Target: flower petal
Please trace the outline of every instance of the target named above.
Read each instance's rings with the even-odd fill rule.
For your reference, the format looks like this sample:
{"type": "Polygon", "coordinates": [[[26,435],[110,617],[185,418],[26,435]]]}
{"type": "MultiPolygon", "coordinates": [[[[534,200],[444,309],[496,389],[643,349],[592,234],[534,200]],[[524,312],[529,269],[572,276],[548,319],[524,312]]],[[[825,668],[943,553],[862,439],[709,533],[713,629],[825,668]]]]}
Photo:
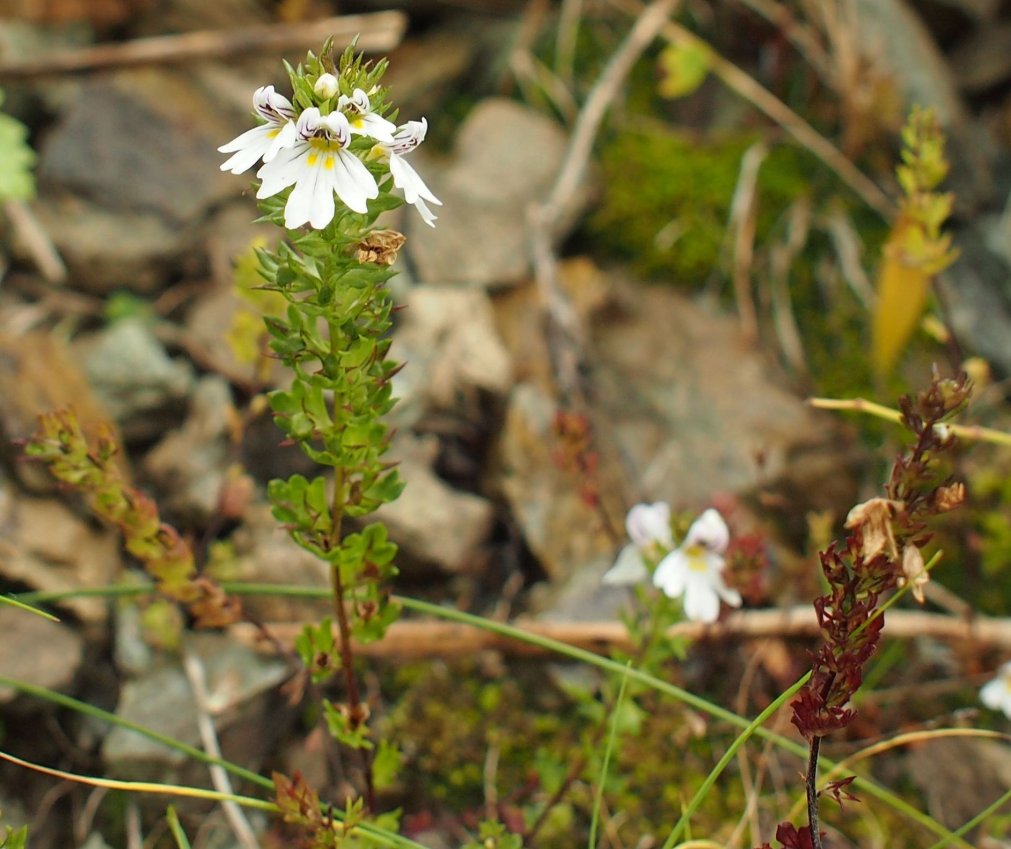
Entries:
{"type": "Polygon", "coordinates": [[[685,590],[689,571],[687,557],[681,549],[676,549],[668,554],[661,560],[653,574],[653,582],[655,586],[663,591],[668,597],[675,598],[680,596],[685,590]]]}
{"type": "Polygon", "coordinates": [[[395,186],[403,191],[407,202],[414,204],[420,196],[430,202],[441,205],[441,201],[431,192],[416,171],[403,157],[392,153],[389,164],[390,170],[395,186]]]}
{"type": "Polygon", "coordinates": [[[712,508],[708,508],[690,527],[683,542],[684,546],[700,545],[713,552],[724,553],[729,543],[729,531],[725,522],[720,513],[712,508]]]}
{"type": "Polygon", "coordinates": [[[338,195],[347,206],[354,211],[361,213],[367,213],[367,199],[378,197],[378,187],[373,176],[359,159],[353,154],[345,150],[337,152],[334,171],[334,184],[338,195]]]}
{"type": "Polygon", "coordinates": [[[998,672],[997,676],[982,687],[979,694],[980,699],[985,706],[991,709],[1002,711],[1011,719],[1011,663],[1005,663],[998,672]]]}
{"type": "Polygon", "coordinates": [[[310,149],[308,144],[304,142],[299,142],[292,148],[280,150],[271,161],[266,163],[258,170],[256,175],[262,182],[256,194],[257,199],[261,199],[272,196],[297,182],[301,173],[307,166],[306,162],[310,149]]]}
{"type": "Polygon", "coordinates": [[[601,580],[604,585],[613,586],[635,585],[644,581],[650,575],[638,549],[633,543],[622,548],[614,564],[603,576],[601,580]]]}
{"type": "Polygon", "coordinates": [[[278,153],[283,149],[290,148],[294,146],[298,140],[297,130],[294,122],[289,120],[282,126],[276,129],[276,134],[274,134],[269,147],[263,156],[263,161],[268,162],[275,158],[278,153]]]}
{"type": "Polygon", "coordinates": [[[650,504],[637,504],[630,509],[626,517],[626,528],[629,538],[642,549],[648,548],[657,543],[668,549],[673,547],[673,539],[670,521],[670,509],[668,504],[663,501],[650,504]]]}
{"type": "Polygon", "coordinates": [[[234,152],[234,155],[221,165],[220,169],[237,175],[247,170],[260,160],[267,151],[271,143],[271,132],[276,128],[268,123],[253,128],[243,133],[231,141],[219,147],[218,151],[223,153],[234,152]]]}
{"type": "Polygon", "coordinates": [[[701,575],[697,575],[688,580],[685,590],[683,606],[686,617],[691,620],[707,623],[714,623],[718,618],[720,606],[720,599],[712,584],[701,575]]]}

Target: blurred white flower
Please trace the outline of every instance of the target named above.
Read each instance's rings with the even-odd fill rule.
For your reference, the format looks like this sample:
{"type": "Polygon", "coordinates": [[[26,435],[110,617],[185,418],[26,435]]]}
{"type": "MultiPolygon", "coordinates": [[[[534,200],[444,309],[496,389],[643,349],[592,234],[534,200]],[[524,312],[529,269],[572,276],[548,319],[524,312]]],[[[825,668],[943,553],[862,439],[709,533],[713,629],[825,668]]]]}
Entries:
{"type": "Polygon", "coordinates": [[[981,688],[979,696],[983,704],[990,709],[1000,710],[1011,719],[1011,662],[1005,662],[998,671],[997,677],[990,681],[981,688]]]}
{"type": "Polygon", "coordinates": [[[267,122],[243,133],[231,141],[219,147],[217,151],[234,154],[220,166],[221,170],[240,175],[259,161],[270,162],[281,149],[292,146],[296,140],[295,109],[287,98],[275,92],[273,86],[256,88],[253,97],[254,111],[267,122]]]}
{"type": "Polygon", "coordinates": [[[709,508],[691,525],[683,542],[660,561],[653,575],[653,583],[671,598],[684,597],[683,606],[686,617],[692,620],[710,623],[715,622],[719,613],[721,599],[730,606],[737,607],[742,603],[741,594],[725,585],[722,575],[725,563],[723,556],[729,542],[729,531],[721,515],[715,509],[709,508]]]}
{"type": "Polygon", "coordinates": [[[438,219],[427,206],[426,201],[441,206],[441,201],[431,192],[411,165],[403,157],[418,147],[425,138],[427,131],[427,120],[422,117],[421,121],[409,121],[397,128],[395,134],[390,141],[382,141],[373,147],[368,158],[383,158],[388,160],[390,170],[395,186],[403,191],[407,202],[413,204],[427,225],[434,227],[434,221],[438,219]]]}
{"type": "Polygon", "coordinates": [[[307,223],[317,230],[326,227],[335,215],[334,193],[354,212],[367,213],[367,200],[378,197],[378,188],[374,178],[359,158],[348,150],[351,133],[346,117],[338,111],[322,117],[316,107],[309,107],[298,119],[296,140],[290,148],[283,149],[271,160],[265,163],[256,174],[262,181],[256,196],[261,199],[274,195],[290,186],[294,186],[285,207],[285,227],[294,229],[307,223]]]}
{"type": "Polygon", "coordinates": [[[384,142],[392,142],[394,138],[395,124],[371,111],[370,100],[366,92],[357,87],[351,96],[341,95],[337,104],[337,109],[344,113],[349,125],[351,133],[369,136],[377,141],[384,142]]]}
{"type": "Polygon", "coordinates": [[[612,567],[601,579],[605,585],[629,585],[645,581],[649,575],[646,558],[651,556],[654,561],[673,547],[669,505],[662,501],[651,504],[637,504],[630,509],[626,517],[626,529],[631,543],[622,549],[612,567]]]}

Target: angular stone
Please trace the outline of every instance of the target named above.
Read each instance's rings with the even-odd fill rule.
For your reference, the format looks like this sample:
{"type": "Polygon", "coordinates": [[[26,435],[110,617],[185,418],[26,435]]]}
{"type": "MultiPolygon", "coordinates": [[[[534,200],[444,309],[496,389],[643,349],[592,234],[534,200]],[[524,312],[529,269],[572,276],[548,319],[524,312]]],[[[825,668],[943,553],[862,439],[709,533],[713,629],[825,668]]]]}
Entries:
{"type": "MultiPolygon", "coordinates": [[[[714,496],[748,493],[758,486],[784,494],[797,516],[813,509],[847,510],[855,495],[851,456],[837,420],[812,410],[784,387],[763,356],[746,342],[735,319],[667,289],[624,281],[611,273],[611,305],[585,329],[591,362],[587,379],[593,408],[589,411],[596,468],[590,477],[560,463],[556,419],[562,408],[547,382],[535,378],[516,385],[509,399],[505,422],[496,451],[502,491],[521,527],[526,541],[551,580],[562,580],[591,565],[599,571],[622,543],[624,512],[636,501],[666,500],[677,510],[699,509],[711,503],[714,496]],[[601,513],[589,507],[579,489],[588,482],[597,487],[601,513]]],[[[506,333],[509,342],[523,338],[506,333]]]]}
{"type": "Polygon", "coordinates": [[[408,217],[409,249],[420,279],[426,283],[485,286],[512,284],[524,279],[530,268],[526,218],[530,204],[544,199],[562,164],[567,144],[566,132],[555,121],[532,109],[506,99],[486,99],[476,106],[458,133],[452,163],[441,171],[425,169],[426,182],[444,205],[435,209],[440,221],[434,229],[417,225],[408,217]]]}
{"type": "Polygon", "coordinates": [[[418,440],[405,432],[397,435],[390,452],[390,459],[399,462],[399,471],[407,486],[398,500],[382,506],[374,515],[374,519],[386,525],[393,540],[401,547],[402,556],[397,562],[403,571],[411,562],[423,566],[434,566],[445,572],[477,571],[482,563],[480,548],[490,535],[494,519],[494,508],[490,501],[475,495],[454,489],[431,471],[437,448],[434,441],[418,440]]]}
{"type": "MultiPolygon", "coordinates": [[[[288,677],[290,671],[283,661],[261,656],[219,634],[190,634],[185,637],[186,650],[192,652],[204,667],[209,712],[219,735],[241,734],[250,748],[235,747],[244,762],[254,761],[263,751],[271,735],[264,735],[266,702],[262,698],[288,677]]],[[[119,716],[191,745],[200,746],[196,704],[190,682],[178,661],[165,659],[163,663],[123,685],[116,712],[119,716]]],[[[189,760],[187,756],[131,731],[116,726],[105,738],[101,753],[111,774],[136,780],[173,780],[189,760]]],[[[196,780],[206,784],[206,767],[197,764],[196,780]]],[[[228,757],[227,739],[222,738],[222,745],[228,757]]]]}
{"type": "MultiPolygon", "coordinates": [[[[115,532],[88,524],[59,501],[16,496],[0,483],[0,576],[9,581],[20,582],[35,590],[52,591],[98,588],[114,583],[122,568],[119,541],[115,532]]],[[[69,598],[59,604],[87,622],[104,622],[108,614],[108,601],[103,598],[69,598]]]]}
{"type": "Polygon", "coordinates": [[[73,285],[101,294],[122,286],[141,293],[153,290],[181,271],[191,273],[207,260],[198,249],[200,222],[212,207],[241,191],[231,176],[220,171],[217,147],[229,138],[232,126],[219,106],[188,73],[148,67],[90,80],[79,87],[65,112],[40,145],[38,170],[40,195],[36,205],[39,219],[68,265],[73,285]]]}
{"type": "MultiPolygon", "coordinates": [[[[219,118],[204,94],[183,74],[159,69],[147,69],[89,82],[82,87],[75,103],[46,137],[40,149],[38,171],[41,184],[96,202],[109,211],[133,213],[141,211],[152,212],[175,227],[195,220],[214,203],[233,195],[236,187],[230,176],[220,171],[220,156],[215,149],[226,140],[227,124],[219,118]]],[[[126,227],[120,238],[128,241],[130,228],[126,227]]]]}
{"type": "Polygon", "coordinates": [[[407,365],[394,377],[394,393],[400,400],[390,419],[400,428],[411,426],[428,412],[460,410],[480,391],[497,396],[505,395],[511,384],[511,360],[496,330],[491,302],[483,291],[443,286],[418,286],[407,292],[390,355],[407,365]]]}
{"type": "Polygon", "coordinates": [[[198,381],[190,398],[189,411],[183,426],[170,432],[145,456],[143,466],[149,477],[165,495],[159,502],[162,509],[175,516],[184,516],[195,522],[207,521],[216,511],[231,454],[228,430],[233,407],[230,387],[224,379],[217,376],[207,376],[198,381]]]}
{"type": "MultiPolygon", "coordinates": [[[[82,662],[84,642],[79,634],[65,625],[53,622],[43,617],[0,603],[0,631],[3,635],[0,645],[0,674],[25,683],[55,690],[63,690],[71,684],[82,662]]],[[[0,704],[8,703],[16,697],[18,690],[0,685],[0,704]]]]}
{"type": "Polygon", "coordinates": [[[145,321],[139,317],[130,317],[115,322],[96,334],[79,340],[76,345],[91,384],[122,429],[126,440],[150,439],[160,434],[165,426],[165,413],[189,395],[194,379],[192,370],[188,363],[170,358],[145,321]]]}

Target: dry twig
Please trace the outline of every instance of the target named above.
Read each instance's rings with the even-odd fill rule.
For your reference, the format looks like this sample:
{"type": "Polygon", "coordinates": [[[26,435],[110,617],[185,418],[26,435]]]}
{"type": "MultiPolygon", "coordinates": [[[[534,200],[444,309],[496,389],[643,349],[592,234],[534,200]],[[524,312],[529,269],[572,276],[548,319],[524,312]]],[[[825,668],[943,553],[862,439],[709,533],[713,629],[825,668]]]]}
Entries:
{"type": "MultiPolygon", "coordinates": [[[[355,654],[365,657],[407,659],[468,656],[484,650],[495,650],[513,655],[534,656],[549,654],[544,649],[474,627],[458,623],[423,620],[401,620],[391,626],[381,641],[355,646],[355,654]]],[[[773,609],[735,612],[714,626],[688,621],[674,626],[667,634],[696,640],[751,640],[772,637],[803,639],[818,637],[820,633],[813,606],[800,606],[785,610],[773,609]]],[[[953,641],[963,641],[992,648],[1011,649],[1011,620],[980,616],[966,619],[920,611],[890,610],[887,615],[887,634],[892,639],[910,639],[924,637],[953,641]]],[[[599,653],[617,650],[628,652],[633,650],[625,625],[618,621],[571,622],[524,621],[517,624],[526,632],[599,653]]],[[[296,623],[272,623],[265,626],[282,645],[291,646],[303,627],[296,623]]],[[[262,646],[260,630],[244,623],[231,626],[231,633],[244,644],[262,646]]]]}
{"type": "Polygon", "coordinates": [[[549,341],[555,361],[554,372],[564,395],[577,390],[582,346],[581,332],[572,306],[560,289],[557,278],[557,262],[554,251],[559,226],[571,212],[580,185],[585,177],[594,139],[606,113],[635,62],[659,33],[676,7],[679,0],[658,0],[643,10],[625,40],[609,61],[590,93],[577,118],[560,172],[546,200],[529,211],[528,222],[536,280],[549,323],[549,341]]]}
{"type": "Polygon", "coordinates": [[[407,17],[397,10],[376,13],[341,16],[292,24],[266,24],[222,30],[212,30],[137,39],[121,43],[102,44],[78,49],[47,53],[40,57],[0,62],[0,79],[25,79],[122,67],[189,62],[198,59],[218,59],[238,56],[285,52],[317,44],[332,36],[337,43],[349,42],[358,34],[358,49],[365,52],[387,52],[398,45],[406,28],[407,17]]]}
{"type": "MultiPolygon", "coordinates": [[[[194,696],[199,731],[204,750],[209,756],[220,759],[222,755],[210,711],[204,668],[198,657],[189,649],[184,647],[182,654],[182,664],[194,696]]],[[[253,829],[241,808],[235,801],[221,801],[222,809],[239,846],[245,849],[259,849],[259,843],[253,829]]],[[[226,770],[218,764],[209,764],[209,770],[214,788],[223,795],[235,794],[226,770]]]]}
{"type": "MultiPolygon", "coordinates": [[[[883,190],[861,171],[837,148],[794,111],[745,72],[724,58],[704,40],[675,21],[667,21],[663,28],[663,34],[669,41],[681,44],[690,43],[697,44],[709,50],[711,71],[726,85],[748,101],[792,136],[833,171],[866,203],[888,221],[896,215],[896,207],[883,190]]],[[[628,12],[640,14],[643,8],[640,0],[609,0],[613,5],[628,12]]]]}

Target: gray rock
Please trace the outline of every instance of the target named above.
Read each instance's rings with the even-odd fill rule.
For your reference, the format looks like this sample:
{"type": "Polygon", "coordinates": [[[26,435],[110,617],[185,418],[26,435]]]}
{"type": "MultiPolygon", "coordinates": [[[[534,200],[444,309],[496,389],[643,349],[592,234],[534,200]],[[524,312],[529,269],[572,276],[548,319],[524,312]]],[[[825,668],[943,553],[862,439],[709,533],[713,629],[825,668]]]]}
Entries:
{"type": "Polygon", "coordinates": [[[998,220],[990,219],[974,222],[957,234],[956,243],[962,252],[958,261],[939,278],[938,283],[943,293],[947,317],[957,337],[969,352],[981,355],[1003,374],[1011,374],[1011,351],[1007,343],[1011,321],[1011,263],[1002,255],[1008,248],[994,244],[1008,229],[1009,217],[998,220]],[[995,250],[991,250],[987,242],[994,245],[995,250]]]}
{"type": "Polygon", "coordinates": [[[837,420],[817,414],[782,386],[766,359],[744,340],[736,320],[667,289],[615,281],[612,308],[588,329],[592,363],[588,379],[593,403],[592,420],[597,466],[593,476],[606,520],[587,505],[579,490],[585,479],[573,468],[558,464],[559,441],[554,428],[560,405],[544,381],[533,378],[516,385],[509,399],[505,424],[496,450],[502,491],[529,545],[549,577],[557,582],[612,557],[623,542],[624,512],[636,501],[666,500],[677,510],[703,508],[717,495],[749,493],[759,485],[789,494],[792,511],[801,516],[809,509],[849,509],[855,495],[851,456],[837,420]]]}
{"type": "Polygon", "coordinates": [[[412,426],[428,412],[461,410],[480,390],[501,397],[509,390],[512,378],[511,359],[496,329],[494,311],[485,291],[444,286],[425,286],[412,288],[406,295],[391,350],[391,356],[407,365],[394,377],[394,393],[400,400],[390,419],[399,428],[412,426]]]}
{"type": "MultiPolygon", "coordinates": [[[[58,500],[20,497],[10,488],[0,482],[0,577],[41,591],[62,591],[102,587],[115,582],[122,568],[119,540],[115,532],[86,523],[58,500]]],[[[108,614],[108,603],[104,598],[70,598],[60,604],[88,623],[104,622],[108,614]]]]}
{"type": "MultiPolygon", "coordinates": [[[[82,636],[66,626],[8,605],[0,604],[0,631],[3,635],[0,645],[0,674],[33,685],[63,691],[72,683],[82,662],[84,645],[82,636]]],[[[0,704],[10,703],[18,692],[10,687],[0,686],[0,704]]]]}
{"type": "Polygon", "coordinates": [[[165,495],[160,501],[161,508],[175,515],[182,515],[195,522],[205,521],[216,512],[223,482],[230,462],[230,444],[228,434],[230,412],[234,409],[229,385],[222,377],[209,376],[198,380],[191,396],[188,415],[182,427],[167,434],[144,458],[143,466],[149,477],[165,495]]]}
{"type": "Polygon", "coordinates": [[[141,317],[129,317],[116,322],[97,333],[77,341],[76,348],[83,360],[85,371],[95,391],[120,427],[126,440],[149,439],[163,432],[165,421],[159,417],[186,397],[191,390],[194,378],[191,367],[183,361],[171,359],[146,322],[141,317]]]}
{"type": "Polygon", "coordinates": [[[123,213],[149,212],[176,226],[195,220],[215,203],[235,194],[235,182],[219,169],[221,158],[215,148],[226,140],[227,124],[208,115],[210,103],[182,74],[152,69],[91,82],[82,87],[77,101],[45,139],[40,148],[38,170],[41,185],[95,201],[109,211],[123,213]]]}
{"type": "Polygon", "coordinates": [[[110,211],[96,202],[60,192],[48,191],[34,202],[33,206],[40,222],[67,265],[71,285],[94,294],[105,294],[123,288],[140,293],[149,293],[159,288],[172,272],[193,261],[190,235],[153,212],[137,211],[131,213],[110,211]]]}
{"type": "MultiPolygon", "coordinates": [[[[226,736],[253,729],[259,723],[260,742],[256,741],[255,734],[248,734],[250,749],[242,751],[243,760],[256,759],[268,741],[263,740],[263,727],[267,727],[263,714],[268,702],[263,698],[290,675],[286,664],[278,660],[261,656],[219,634],[190,634],[185,637],[186,650],[193,652],[204,666],[208,695],[208,708],[227,755],[226,736]]],[[[116,711],[117,715],[192,745],[200,746],[196,707],[190,683],[178,661],[166,659],[162,664],[151,669],[138,678],[124,683],[116,711]]],[[[188,760],[187,756],[126,729],[116,727],[110,731],[103,744],[102,755],[111,774],[138,780],[166,780],[166,774],[176,776],[188,760]]],[[[196,764],[204,777],[196,779],[206,783],[206,768],[196,764]]]]}
{"type": "Polygon", "coordinates": [[[38,216],[65,259],[75,285],[100,293],[119,286],[148,292],[184,266],[191,271],[206,260],[196,252],[197,226],[212,207],[240,191],[231,177],[219,171],[220,157],[215,148],[231,137],[231,123],[191,77],[176,70],[146,69],[121,73],[82,85],[64,115],[40,145],[38,171],[41,194],[37,203],[38,216]]]}
{"type": "Polygon", "coordinates": [[[410,230],[409,252],[422,282],[463,285],[494,286],[514,283],[526,277],[530,268],[526,216],[531,203],[544,199],[562,163],[567,143],[565,130],[547,116],[513,101],[490,98],[477,104],[459,131],[451,164],[442,171],[424,171],[429,186],[445,205],[436,210],[440,220],[434,230],[407,219],[410,230]]]}
{"type": "Polygon", "coordinates": [[[476,571],[482,562],[480,548],[489,536],[494,519],[494,508],[490,502],[476,495],[455,490],[435,475],[432,468],[437,448],[434,441],[420,440],[405,433],[398,433],[390,452],[390,459],[400,463],[399,471],[407,486],[400,498],[376,511],[373,518],[387,525],[391,538],[401,547],[403,556],[397,560],[402,570],[411,562],[436,567],[445,572],[476,571]]]}

